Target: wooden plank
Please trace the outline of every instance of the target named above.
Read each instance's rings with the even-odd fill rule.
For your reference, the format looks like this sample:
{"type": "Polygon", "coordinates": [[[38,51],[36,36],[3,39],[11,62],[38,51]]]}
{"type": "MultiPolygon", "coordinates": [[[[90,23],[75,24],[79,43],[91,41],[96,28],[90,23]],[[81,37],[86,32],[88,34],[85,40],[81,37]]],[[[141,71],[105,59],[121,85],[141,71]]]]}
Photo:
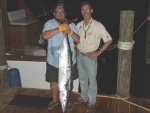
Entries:
{"type": "Polygon", "coordinates": [[[99,106],[98,107],[100,110],[101,111],[105,113],[107,113],[108,112],[110,108],[109,103],[109,98],[107,98],[99,97],[99,106]]]}
{"type": "MultiPolygon", "coordinates": [[[[10,113],[10,110],[12,112],[13,110],[13,113],[28,113],[28,112],[30,108],[31,107],[25,107],[17,106],[13,106],[12,109],[11,109],[7,112],[10,113]]],[[[12,105],[11,104],[11,106],[12,106],[12,105]]]]}
{"type": "Polygon", "coordinates": [[[150,99],[140,99],[141,101],[141,106],[145,107],[149,109],[150,109],[150,99]]]}
{"type": "Polygon", "coordinates": [[[130,113],[150,113],[150,110],[148,110],[135,106],[131,104],[130,107],[130,113]]]}
{"type": "Polygon", "coordinates": [[[0,88],[0,102],[1,100],[9,91],[9,89],[8,88],[10,87],[8,87],[4,87],[0,88]]]}
{"type": "Polygon", "coordinates": [[[6,109],[7,111],[10,106],[8,104],[13,98],[16,93],[17,93],[18,89],[16,88],[17,89],[10,88],[8,92],[2,99],[0,102],[0,113],[3,113],[6,109]]]}
{"type": "Polygon", "coordinates": [[[38,113],[50,113],[50,111],[46,108],[41,108],[38,113]]]}
{"type": "Polygon", "coordinates": [[[130,113],[130,104],[122,100],[119,100],[118,107],[118,113],[130,113]]]}
{"type": "Polygon", "coordinates": [[[119,113],[118,110],[119,100],[118,99],[114,99],[110,98],[109,101],[109,109],[110,107],[109,112],[114,113],[119,113]]]}
{"type": "Polygon", "coordinates": [[[128,100],[131,102],[144,107],[150,109],[150,99],[136,98],[132,97],[128,100]]]}
{"type": "Polygon", "coordinates": [[[81,103],[77,105],[76,106],[74,112],[75,113],[85,113],[86,108],[87,104],[87,102],[85,103],[81,103]]]}
{"type": "Polygon", "coordinates": [[[41,108],[33,107],[29,109],[31,110],[27,111],[30,113],[39,113],[39,112],[41,108]]]}

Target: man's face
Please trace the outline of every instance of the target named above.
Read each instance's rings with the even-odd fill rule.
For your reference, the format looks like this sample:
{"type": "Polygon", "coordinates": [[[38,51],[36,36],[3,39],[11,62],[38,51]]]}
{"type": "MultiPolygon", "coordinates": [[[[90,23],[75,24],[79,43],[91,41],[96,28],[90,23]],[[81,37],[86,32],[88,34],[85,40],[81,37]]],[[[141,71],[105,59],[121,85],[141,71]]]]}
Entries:
{"type": "Polygon", "coordinates": [[[81,9],[81,13],[85,20],[86,19],[91,18],[91,14],[93,11],[89,5],[84,5],[81,9]]]}
{"type": "Polygon", "coordinates": [[[55,12],[53,13],[55,18],[57,18],[63,20],[65,19],[66,14],[64,10],[64,9],[61,8],[57,8],[55,12]]]}

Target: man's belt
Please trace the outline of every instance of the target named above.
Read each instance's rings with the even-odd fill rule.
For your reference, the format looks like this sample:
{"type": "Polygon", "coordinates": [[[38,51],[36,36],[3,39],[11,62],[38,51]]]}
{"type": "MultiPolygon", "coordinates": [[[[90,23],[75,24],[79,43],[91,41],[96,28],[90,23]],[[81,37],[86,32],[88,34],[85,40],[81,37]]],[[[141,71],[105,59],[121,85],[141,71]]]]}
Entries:
{"type": "Polygon", "coordinates": [[[83,55],[86,56],[87,56],[87,53],[80,52],[78,48],[77,47],[77,52],[78,52],[83,55]]]}

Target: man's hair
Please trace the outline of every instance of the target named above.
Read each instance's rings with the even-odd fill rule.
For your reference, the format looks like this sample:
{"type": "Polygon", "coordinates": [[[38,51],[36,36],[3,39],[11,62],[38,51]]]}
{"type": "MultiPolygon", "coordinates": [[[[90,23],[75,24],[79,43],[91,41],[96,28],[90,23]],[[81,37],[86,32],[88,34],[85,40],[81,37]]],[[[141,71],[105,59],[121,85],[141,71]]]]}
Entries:
{"type": "Polygon", "coordinates": [[[80,6],[81,9],[84,5],[89,5],[91,9],[93,9],[91,4],[89,2],[85,1],[83,1],[80,6]]]}
{"type": "Polygon", "coordinates": [[[62,8],[65,12],[65,8],[64,4],[57,4],[54,9],[54,13],[58,8],[62,8]]]}

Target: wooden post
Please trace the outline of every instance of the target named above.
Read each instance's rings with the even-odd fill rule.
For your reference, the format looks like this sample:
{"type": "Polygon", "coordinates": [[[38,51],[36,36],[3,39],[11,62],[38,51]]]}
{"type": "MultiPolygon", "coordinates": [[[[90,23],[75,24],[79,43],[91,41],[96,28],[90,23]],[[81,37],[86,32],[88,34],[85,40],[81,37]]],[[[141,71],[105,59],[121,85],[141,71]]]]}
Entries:
{"type": "MultiPolygon", "coordinates": [[[[117,95],[123,98],[131,97],[130,96],[130,86],[131,70],[132,53],[132,49],[126,49],[128,50],[122,49],[121,50],[118,46],[119,50],[118,57],[118,67],[117,84],[117,95]]],[[[123,43],[130,42],[134,41],[133,40],[133,31],[134,15],[134,11],[128,10],[123,10],[125,11],[121,11],[120,16],[120,28],[119,41],[123,43]]]]}
{"type": "Polygon", "coordinates": [[[148,19],[147,32],[146,45],[146,54],[145,52],[146,60],[146,64],[150,64],[150,0],[149,3],[149,8],[148,19]]]}
{"type": "Polygon", "coordinates": [[[2,18],[2,14],[0,10],[0,87],[3,87],[8,86],[8,80],[7,69],[7,65],[6,56],[5,49],[4,34],[3,29],[2,18]]]}

